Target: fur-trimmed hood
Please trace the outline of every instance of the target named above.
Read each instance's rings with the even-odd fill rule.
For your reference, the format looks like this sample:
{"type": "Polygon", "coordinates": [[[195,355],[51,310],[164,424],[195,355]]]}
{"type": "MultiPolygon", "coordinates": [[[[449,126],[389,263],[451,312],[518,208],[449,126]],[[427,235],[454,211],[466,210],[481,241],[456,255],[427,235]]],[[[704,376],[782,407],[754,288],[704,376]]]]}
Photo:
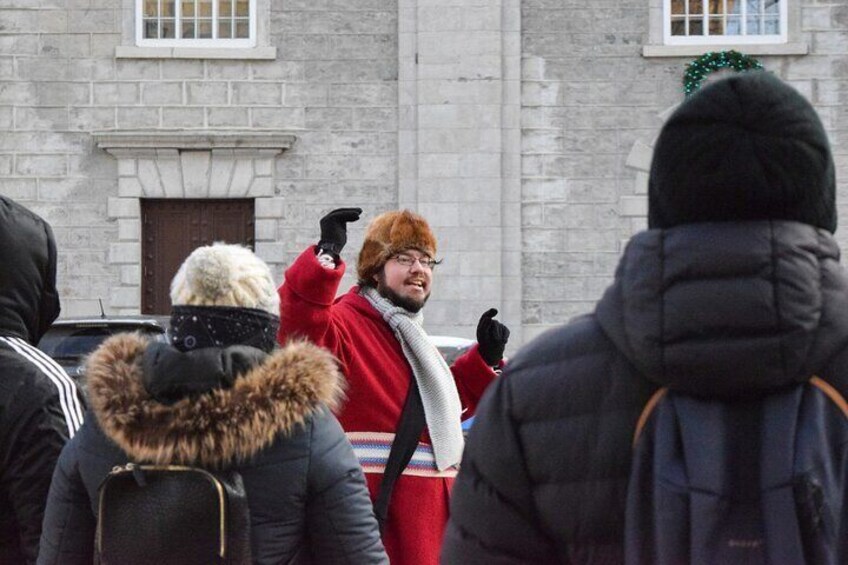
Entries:
{"type": "Polygon", "coordinates": [[[109,339],[91,355],[87,363],[86,376],[91,407],[103,432],[134,460],[159,464],[180,463],[214,467],[245,460],[272,443],[278,435],[290,433],[324,405],[332,409],[337,408],[343,396],[344,380],[331,353],[305,342],[294,342],[276,351],[237,379],[231,388],[219,388],[206,393],[183,398],[171,404],[160,403],[150,395],[143,384],[143,356],[151,342],[138,334],[120,334],[109,339]]]}

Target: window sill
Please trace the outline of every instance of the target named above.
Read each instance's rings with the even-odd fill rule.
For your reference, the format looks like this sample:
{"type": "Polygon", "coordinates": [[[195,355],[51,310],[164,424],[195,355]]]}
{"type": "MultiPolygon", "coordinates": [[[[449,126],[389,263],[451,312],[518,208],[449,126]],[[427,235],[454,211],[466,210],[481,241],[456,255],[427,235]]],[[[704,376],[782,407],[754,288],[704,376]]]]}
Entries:
{"type": "Polygon", "coordinates": [[[786,44],[765,44],[758,45],[754,44],[698,45],[644,45],[642,49],[642,56],[646,58],[663,57],[696,57],[710,51],[736,50],[747,55],[807,55],[810,49],[806,43],[788,43],[786,44]]]}
{"type": "Polygon", "coordinates": [[[149,47],[123,46],[115,47],[115,59],[219,59],[252,60],[276,60],[276,47],[234,48],[209,48],[187,47],[149,47]]]}
{"type": "Polygon", "coordinates": [[[296,139],[295,135],[274,130],[195,130],[191,129],[171,130],[147,129],[149,130],[113,130],[95,131],[90,133],[98,147],[107,151],[114,150],[137,150],[142,151],[162,149],[197,150],[232,149],[237,150],[272,150],[280,152],[290,148],[296,139]]]}

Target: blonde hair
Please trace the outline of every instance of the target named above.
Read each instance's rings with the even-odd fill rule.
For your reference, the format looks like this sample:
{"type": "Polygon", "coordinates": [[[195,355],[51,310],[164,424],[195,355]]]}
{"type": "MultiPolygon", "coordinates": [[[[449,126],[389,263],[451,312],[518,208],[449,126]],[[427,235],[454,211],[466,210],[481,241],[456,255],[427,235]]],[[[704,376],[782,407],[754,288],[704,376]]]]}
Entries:
{"type": "Polygon", "coordinates": [[[200,247],[194,250],[183,263],[171,282],[170,295],[172,305],[219,306],[227,306],[259,309],[279,316],[279,297],[268,265],[246,247],[231,244],[215,243],[213,245],[200,247]]]}

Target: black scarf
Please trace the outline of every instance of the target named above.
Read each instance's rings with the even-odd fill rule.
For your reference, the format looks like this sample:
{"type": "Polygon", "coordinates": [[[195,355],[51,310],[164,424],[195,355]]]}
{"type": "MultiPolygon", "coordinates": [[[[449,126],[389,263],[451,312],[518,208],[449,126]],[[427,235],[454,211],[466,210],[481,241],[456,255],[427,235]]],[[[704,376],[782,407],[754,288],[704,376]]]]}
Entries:
{"type": "Polygon", "coordinates": [[[207,347],[226,347],[234,345],[252,346],[267,353],[271,352],[276,345],[276,336],[280,321],[279,317],[262,310],[238,307],[216,306],[199,306],[179,305],[172,307],[170,324],[171,340],[174,347],[184,352],[207,347]]]}

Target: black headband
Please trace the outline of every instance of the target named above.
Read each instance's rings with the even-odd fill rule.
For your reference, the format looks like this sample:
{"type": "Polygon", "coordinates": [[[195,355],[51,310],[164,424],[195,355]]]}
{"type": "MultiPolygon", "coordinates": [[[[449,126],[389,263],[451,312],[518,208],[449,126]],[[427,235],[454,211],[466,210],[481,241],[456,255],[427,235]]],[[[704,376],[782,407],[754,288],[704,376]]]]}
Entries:
{"type": "Polygon", "coordinates": [[[170,324],[171,340],[174,347],[182,351],[189,351],[205,347],[225,347],[235,345],[245,345],[255,347],[266,352],[272,351],[276,345],[276,336],[280,322],[280,318],[263,310],[239,307],[178,305],[172,307],[170,324]]]}

